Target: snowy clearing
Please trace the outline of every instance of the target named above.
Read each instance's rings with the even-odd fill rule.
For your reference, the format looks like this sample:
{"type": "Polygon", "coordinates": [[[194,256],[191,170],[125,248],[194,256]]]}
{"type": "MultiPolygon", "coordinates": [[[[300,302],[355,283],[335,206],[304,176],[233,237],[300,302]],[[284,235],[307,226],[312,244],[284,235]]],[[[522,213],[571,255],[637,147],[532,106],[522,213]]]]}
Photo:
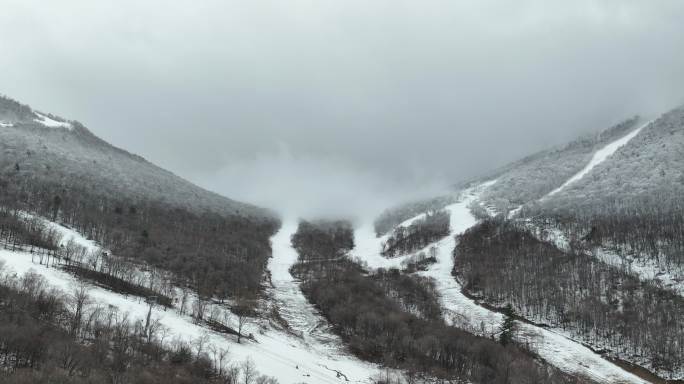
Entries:
{"type": "Polygon", "coordinates": [[[600,149],[595,153],[587,166],[569,179],[559,187],[549,193],[546,197],[552,196],[564,189],[569,185],[581,179],[594,168],[608,158],[620,148],[626,144],[643,130],[647,126],[653,121],[649,121],[623,137],[612,142],[600,149]]]}
{"type": "MultiPolygon", "coordinates": [[[[456,245],[455,236],[465,231],[477,223],[477,219],[470,212],[469,205],[477,199],[482,190],[495,182],[490,182],[467,190],[462,194],[459,202],[446,207],[451,216],[451,235],[431,245],[438,247],[437,263],[429,267],[428,271],[419,274],[434,278],[445,313],[445,320],[450,324],[479,335],[490,336],[498,332],[503,318],[501,314],[485,308],[463,294],[461,286],[451,273],[454,265],[452,253],[456,245]]],[[[581,344],[553,331],[518,321],[515,339],[519,343],[527,347],[549,363],[567,373],[583,376],[602,383],[648,383],[617,366],[581,344]]],[[[351,253],[365,262],[370,268],[391,267],[400,262],[395,259],[389,260],[380,255],[381,238],[375,238],[374,233],[364,226],[355,231],[357,247],[351,253]]]]}
{"type": "Polygon", "coordinates": [[[73,128],[72,124],[68,122],[60,122],[38,112],[32,112],[38,117],[33,120],[47,127],[52,128],[65,128],[69,130],[73,128]]]}

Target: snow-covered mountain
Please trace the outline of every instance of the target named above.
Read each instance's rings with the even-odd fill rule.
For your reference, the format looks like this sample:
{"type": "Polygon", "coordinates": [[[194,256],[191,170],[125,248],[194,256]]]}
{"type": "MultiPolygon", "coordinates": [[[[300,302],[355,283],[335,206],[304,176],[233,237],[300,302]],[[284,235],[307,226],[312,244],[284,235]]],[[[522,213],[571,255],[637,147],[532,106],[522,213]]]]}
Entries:
{"type": "Polygon", "coordinates": [[[76,186],[100,195],[127,199],[133,202],[140,200],[156,201],[200,213],[209,212],[222,214],[252,216],[274,216],[271,212],[251,205],[232,200],[201,188],[149,162],[143,158],[115,147],[102,140],[77,121],[69,121],[54,115],[40,112],[6,97],[0,97],[0,172],[16,171],[26,178],[72,187],[76,186]]]}
{"type": "MultiPolygon", "coordinates": [[[[462,383],[514,382],[593,383],[655,383],[684,378],[684,327],[684,206],[684,107],[653,120],[634,117],[607,130],[517,161],[460,186],[454,193],[389,209],[373,223],[302,224],[297,217],[285,217],[281,229],[268,211],[212,194],[134,155],[105,143],[76,121],[68,121],[4,98],[0,99],[0,181],[13,192],[0,194],[0,280],[24,288],[23,276],[42,275],[50,284],[68,292],[86,275],[91,297],[98,301],[85,312],[94,317],[104,309],[130,316],[135,334],[148,317],[165,332],[156,341],[173,351],[181,340],[192,346],[197,359],[230,349],[233,362],[252,361],[258,370],[285,383],[428,383],[446,379],[462,383]],[[65,194],[61,187],[88,197],[86,203],[72,195],[68,205],[56,198],[65,194]],[[153,306],[140,301],[151,294],[165,299],[164,306],[153,306]],[[121,204],[127,200],[157,202],[151,205],[121,204]],[[85,247],[80,257],[74,256],[75,244],[85,247]],[[248,317],[239,309],[250,304],[248,317]]],[[[236,371],[244,374],[248,363],[236,371]]]]}
{"type": "Polygon", "coordinates": [[[581,138],[565,146],[536,153],[457,187],[458,193],[406,204],[387,210],[376,220],[374,229],[368,225],[356,232],[362,251],[358,258],[373,268],[403,268],[437,249],[437,256],[422,274],[435,278],[445,307],[453,316],[451,321],[476,333],[500,329],[502,309],[508,304],[526,323],[519,328],[534,327],[521,335],[539,356],[557,366],[581,376],[606,375],[592,378],[600,382],[659,381],[663,379],[683,379],[681,365],[684,361],[682,322],[684,312],[684,108],[677,108],[654,119],[632,118],[602,132],[581,138]],[[411,224],[418,212],[443,208],[452,213],[452,237],[390,260],[377,253],[391,236],[416,236],[411,224]],[[614,365],[580,350],[585,346],[621,363],[614,365]],[[641,376],[629,378],[623,367],[641,376]],[[575,355],[559,358],[561,350],[575,355]]]}

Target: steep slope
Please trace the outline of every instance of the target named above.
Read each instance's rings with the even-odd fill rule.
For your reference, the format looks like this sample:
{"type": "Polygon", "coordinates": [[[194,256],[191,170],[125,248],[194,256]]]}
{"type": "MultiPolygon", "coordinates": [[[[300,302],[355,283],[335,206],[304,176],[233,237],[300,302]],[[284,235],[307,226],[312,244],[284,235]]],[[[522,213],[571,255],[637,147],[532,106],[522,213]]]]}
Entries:
{"type": "Polygon", "coordinates": [[[72,186],[76,185],[102,196],[123,196],[133,201],[142,200],[152,200],[201,213],[209,212],[213,213],[262,217],[272,215],[265,210],[229,199],[201,188],[137,156],[115,147],[98,138],[80,123],[41,113],[8,98],[0,97],[0,174],[15,171],[26,178],[42,180],[58,185],[72,186]]]}
{"type": "MultiPolygon", "coordinates": [[[[464,282],[469,294],[479,296],[485,303],[501,308],[509,303],[528,320],[546,324],[613,356],[629,361],[656,373],[662,378],[681,379],[682,344],[681,315],[684,305],[681,295],[684,278],[684,163],[684,108],[677,108],[650,122],[640,123],[597,148],[589,161],[572,174],[545,194],[532,194],[516,202],[521,205],[514,213],[487,222],[460,238],[455,272],[464,282]]],[[[547,180],[535,180],[545,175],[524,166],[507,172],[520,180],[530,180],[533,185],[549,184],[547,180]]],[[[571,157],[558,158],[560,165],[574,161],[571,157]]],[[[496,207],[493,213],[502,212],[507,207],[503,204],[496,207]]],[[[506,194],[507,186],[503,184],[498,189],[506,194]]]]}
{"type": "Polygon", "coordinates": [[[597,166],[606,160],[620,148],[628,143],[641,132],[642,129],[647,126],[650,122],[643,125],[622,137],[612,142],[595,152],[589,163],[581,171],[574,175],[559,187],[550,192],[547,196],[555,195],[570,185],[580,180],[597,166]]]}
{"type": "Polygon", "coordinates": [[[684,107],[668,112],[645,127],[636,135],[613,153],[611,157],[602,162],[567,187],[547,199],[544,205],[549,211],[575,210],[579,208],[583,211],[594,210],[598,212],[606,209],[619,210],[619,207],[648,204],[655,206],[663,206],[667,204],[678,206],[684,191],[684,107]]]}
{"type": "Polygon", "coordinates": [[[453,324],[476,333],[495,334],[501,327],[501,313],[508,304],[519,316],[517,339],[558,367],[603,382],[641,381],[600,355],[632,363],[631,370],[650,382],[682,378],[681,315],[684,305],[681,296],[684,276],[684,108],[678,108],[652,121],[634,118],[596,135],[580,139],[562,148],[541,152],[516,162],[466,185],[475,188],[492,177],[498,180],[467,201],[453,204],[443,197],[388,210],[376,222],[376,238],[367,224],[357,231],[357,255],[369,268],[402,268],[413,255],[389,259],[379,254],[387,229],[427,210],[442,207],[466,219],[451,224],[456,233],[474,227],[458,238],[446,238],[428,247],[437,247],[436,260],[419,274],[435,278],[445,310],[453,324]],[[485,224],[477,226],[474,216],[485,220],[485,224]],[[493,221],[486,217],[506,212],[493,221]],[[450,256],[455,247],[454,260],[450,256]]]}
{"type": "Polygon", "coordinates": [[[576,140],[562,147],[543,151],[510,164],[477,180],[478,183],[486,180],[497,179],[497,183],[484,193],[481,199],[486,205],[494,207],[500,212],[508,211],[528,202],[541,198],[560,186],[589,165],[596,152],[608,144],[632,131],[644,121],[639,117],[633,117],[602,132],[576,140]]]}
{"type": "Polygon", "coordinates": [[[255,298],[262,293],[267,260],[271,255],[270,238],[280,224],[271,211],[234,201],[205,190],[132,154],[104,142],[79,123],[36,111],[9,98],[0,98],[0,207],[9,217],[14,212],[27,212],[67,225],[121,258],[167,271],[205,297],[226,298],[236,296],[255,298]]]}

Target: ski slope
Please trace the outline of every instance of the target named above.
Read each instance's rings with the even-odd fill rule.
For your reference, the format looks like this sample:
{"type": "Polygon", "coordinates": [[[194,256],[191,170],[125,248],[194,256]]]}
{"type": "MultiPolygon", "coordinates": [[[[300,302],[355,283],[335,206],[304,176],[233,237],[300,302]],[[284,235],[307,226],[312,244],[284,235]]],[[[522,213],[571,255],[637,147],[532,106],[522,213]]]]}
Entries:
{"type": "MultiPolygon", "coordinates": [[[[283,315],[303,337],[299,337],[274,328],[266,321],[256,321],[246,326],[245,334],[253,334],[256,340],[237,344],[235,336],[217,333],[204,326],[195,323],[189,315],[182,315],[175,309],[153,308],[152,317],[168,330],[167,342],[177,339],[189,342],[208,336],[210,344],[217,348],[229,350],[229,358],[236,363],[251,359],[261,374],[276,377],[281,384],[354,383],[371,383],[370,377],[381,374],[381,369],[371,364],[363,362],[344,353],[339,341],[331,334],[326,333],[324,327],[315,331],[311,329],[322,321],[300,292],[288,271],[289,267],[296,259],[296,254],[289,244],[289,239],[296,227],[289,223],[273,239],[274,255],[269,264],[272,269],[274,295],[283,309],[283,315]]],[[[5,263],[2,272],[10,276],[20,276],[31,271],[43,276],[50,285],[67,293],[72,291],[79,282],[74,276],[58,268],[51,268],[32,262],[32,254],[24,251],[11,251],[0,248],[0,264],[5,263]]],[[[95,285],[89,285],[89,295],[95,305],[116,307],[120,313],[128,313],[133,321],[144,321],[149,308],[145,301],[137,297],[121,295],[95,285]]],[[[92,250],[98,245],[65,226],[45,221],[63,234],[65,243],[71,238],[92,250]]],[[[207,312],[217,307],[231,316],[220,304],[211,304],[207,312]]],[[[234,327],[238,320],[233,316],[230,321],[234,327]]]]}
{"type": "MultiPolygon", "coordinates": [[[[433,244],[438,249],[437,262],[420,274],[434,279],[444,311],[445,319],[448,324],[462,328],[476,334],[489,337],[497,333],[501,326],[503,318],[501,314],[484,308],[463,294],[461,285],[451,274],[454,264],[452,253],[456,246],[456,235],[462,233],[477,223],[477,219],[470,212],[469,205],[477,199],[482,190],[494,182],[490,182],[467,190],[460,197],[460,201],[445,208],[450,212],[451,235],[433,244]]],[[[515,338],[520,344],[525,345],[548,363],[569,374],[586,377],[601,383],[627,383],[642,384],[647,382],[615,365],[581,344],[553,331],[518,321],[515,338]]],[[[380,255],[381,238],[377,238],[364,226],[355,231],[355,241],[358,245],[352,253],[365,262],[369,268],[384,268],[396,264],[396,260],[382,261],[384,257],[380,255]],[[376,246],[375,251],[371,250],[374,242],[376,246]]]]}
{"type": "Polygon", "coordinates": [[[546,197],[553,196],[561,191],[571,184],[581,179],[597,166],[606,160],[620,148],[625,145],[643,130],[647,126],[652,122],[648,120],[648,122],[639,127],[623,137],[612,142],[600,149],[595,153],[590,161],[581,171],[574,175],[559,187],[549,193],[546,197]]]}
{"type": "MultiPolygon", "coordinates": [[[[285,319],[293,332],[300,336],[290,341],[295,345],[314,354],[315,358],[308,357],[308,364],[326,368],[329,379],[334,379],[338,382],[346,378],[349,382],[360,383],[370,382],[370,377],[381,374],[382,369],[377,366],[364,362],[348,354],[342,341],[331,331],[328,323],[308,301],[299,288],[299,284],[289,272],[290,267],[298,260],[298,254],[291,244],[291,237],[297,230],[298,224],[297,220],[284,220],[281,229],[272,239],[273,256],[269,261],[268,267],[271,274],[271,282],[273,286],[273,300],[278,306],[280,315],[285,319]],[[340,377],[336,377],[339,371],[340,377]]],[[[320,381],[312,380],[301,382],[315,383],[320,381]]]]}

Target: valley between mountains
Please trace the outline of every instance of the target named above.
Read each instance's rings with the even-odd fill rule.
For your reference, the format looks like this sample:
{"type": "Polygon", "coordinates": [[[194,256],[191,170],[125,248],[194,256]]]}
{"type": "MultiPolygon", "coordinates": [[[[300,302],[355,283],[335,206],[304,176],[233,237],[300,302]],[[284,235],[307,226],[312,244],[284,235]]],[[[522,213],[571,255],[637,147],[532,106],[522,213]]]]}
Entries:
{"type": "Polygon", "coordinates": [[[634,117],[601,132],[535,154],[454,187],[440,196],[390,207],[373,220],[280,216],[277,212],[218,196],[100,139],[80,123],[37,111],[7,97],[0,100],[0,333],[0,377],[7,382],[124,383],[265,383],[677,383],[684,379],[684,107],[651,119],[634,117]]]}

